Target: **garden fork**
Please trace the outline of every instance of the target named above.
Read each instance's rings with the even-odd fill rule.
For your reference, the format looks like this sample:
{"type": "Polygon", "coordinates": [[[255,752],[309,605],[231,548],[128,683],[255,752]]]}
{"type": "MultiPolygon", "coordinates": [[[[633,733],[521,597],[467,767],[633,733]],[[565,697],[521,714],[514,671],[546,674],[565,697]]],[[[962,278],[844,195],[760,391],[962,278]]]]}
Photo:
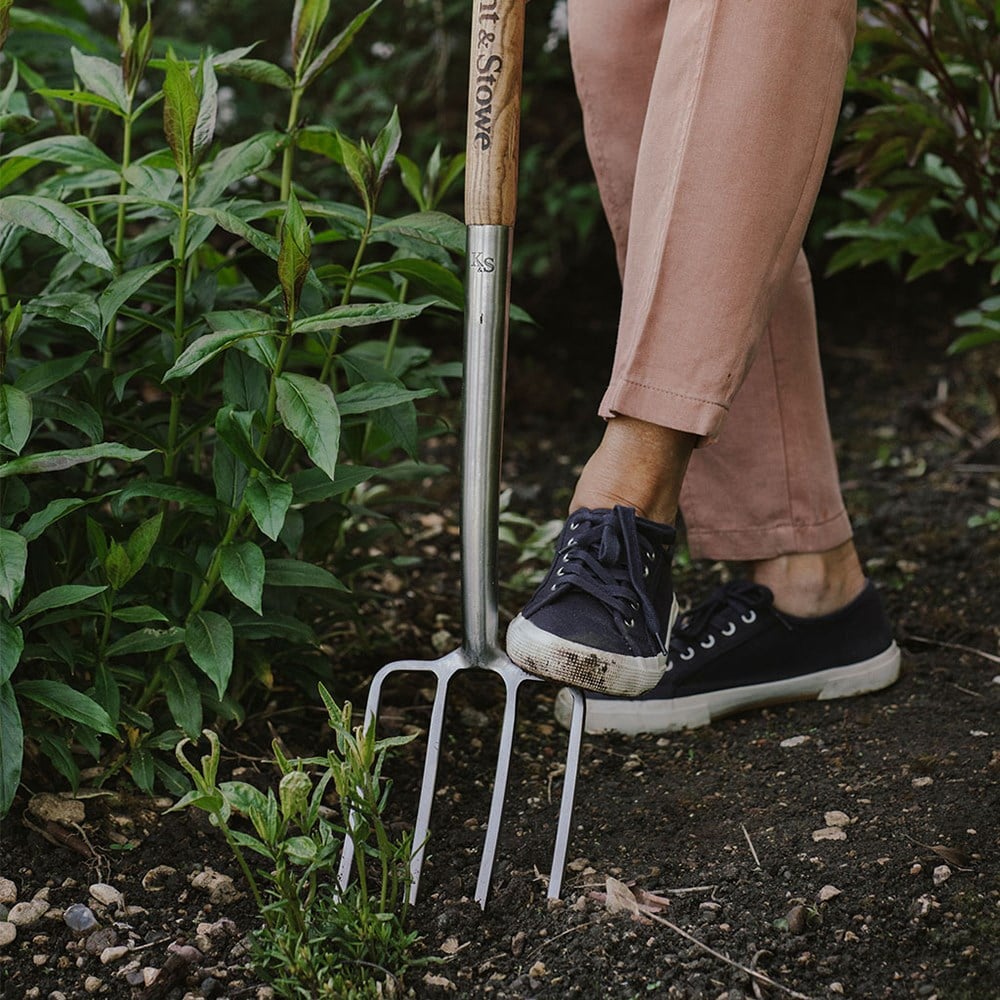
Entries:
{"type": "MultiPolygon", "coordinates": [[[[432,673],[437,681],[430,721],[410,866],[410,902],[416,901],[434,798],[448,688],[456,673],[481,668],[501,676],[505,699],[495,776],[475,899],[485,909],[491,883],[514,743],[518,691],[523,682],[540,680],[517,667],[498,646],[497,552],[500,466],[512,240],[515,213],[525,0],[475,0],[473,14],[465,200],[467,235],[462,452],[461,549],[463,646],[437,660],[401,660],[382,667],[372,681],[366,708],[366,724],[377,720],[383,684],[396,672],[432,673]]],[[[573,710],[548,897],[559,898],[566,857],[586,707],[581,691],[573,690],[573,710]]],[[[348,839],[341,861],[340,883],[347,885],[355,847],[348,839]]]]}

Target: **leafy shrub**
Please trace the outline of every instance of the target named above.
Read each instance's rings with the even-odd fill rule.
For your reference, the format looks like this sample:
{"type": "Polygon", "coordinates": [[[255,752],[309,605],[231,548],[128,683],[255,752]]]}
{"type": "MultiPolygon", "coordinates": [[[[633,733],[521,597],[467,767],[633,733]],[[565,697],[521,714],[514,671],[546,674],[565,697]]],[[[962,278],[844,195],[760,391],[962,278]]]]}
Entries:
{"type": "Polygon", "coordinates": [[[304,684],[310,669],[325,669],[311,625],[321,605],[351,615],[350,583],[365,563],[349,559],[348,531],[372,519],[355,492],[368,479],[420,476],[417,400],[438,392],[455,366],[436,366],[428,350],[401,340],[400,326],[428,310],[455,314],[463,300],[452,257],[464,247],[464,227],[435,208],[462,166],[435,150],[424,171],[397,153],[402,133],[394,110],[372,142],[351,140],[331,126],[301,124],[308,96],[378,8],[377,0],[334,34],[325,0],[296,0],[290,28],[290,68],[255,57],[252,45],[187,61],[156,44],[148,20],[140,26],[122,2],[118,30],[119,62],[83,50],[92,37],[74,22],[0,1],[0,44],[11,29],[73,44],[52,84],[30,64],[29,45],[0,63],[0,132],[18,136],[0,156],[0,626],[0,813],[9,808],[19,780],[23,748],[42,755],[72,783],[78,782],[78,750],[126,771],[147,791],[158,778],[176,792],[185,786],[178,772],[156,753],[200,732],[206,717],[240,718],[247,696],[283,669],[304,684]],[[221,78],[274,89],[286,102],[286,124],[226,145],[216,138],[221,78]],[[379,214],[380,199],[396,162],[421,211],[393,219],[379,214]],[[353,201],[334,200],[296,180],[305,154],[320,159],[353,201]]]}
{"type": "Polygon", "coordinates": [[[420,934],[406,930],[412,835],[393,840],[382,818],[390,786],[381,775],[388,750],[411,741],[411,735],[376,740],[374,725],[353,728],[351,703],[338,707],[321,684],[320,688],[335,744],[325,757],[288,761],[277,742],[273,746],[276,766],[281,775],[277,795],[241,781],[218,781],[221,743],[213,731],[205,731],[211,749],[197,768],[186,758],[186,739],[176,749],[176,758],[195,786],[172,809],[198,808],[204,810],[224,837],[245,876],[262,922],[255,932],[252,956],[255,967],[281,997],[311,999],[401,995],[397,985],[408,967],[428,961],[412,957],[420,934]],[[339,884],[338,865],[347,831],[357,848],[358,877],[344,889],[339,884]],[[335,812],[322,805],[327,791],[335,791],[339,809],[335,812]],[[234,815],[250,822],[246,829],[233,822],[234,815]]]}
{"type": "MultiPolygon", "coordinates": [[[[987,288],[1000,282],[1000,8],[990,0],[875,0],[862,10],[858,39],[860,50],[848,88],[872,103],[847,126],[845,143],[835,160],[837,170],[853,169],[858,188],[844,194],[864,215],[833,228],[828,237],[849,240],[831,259],[830,272],[877,261],[906,262],[907,281],[959,262],[977,270],[987,288]]],[[[954,352],[1000,340],[1000,296],[993,295],[956,317],[955,323],[967,331],[950,346],[954,352]]]]}

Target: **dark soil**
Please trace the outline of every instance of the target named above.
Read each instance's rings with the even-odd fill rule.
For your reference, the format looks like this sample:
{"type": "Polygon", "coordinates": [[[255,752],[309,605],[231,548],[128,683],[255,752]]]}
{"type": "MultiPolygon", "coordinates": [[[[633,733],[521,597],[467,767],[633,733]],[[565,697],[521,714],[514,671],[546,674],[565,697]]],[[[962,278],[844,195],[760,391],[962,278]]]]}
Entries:
{"type": "MultiPolygon", "coordinates": [[[[416,920],[426,953],[446,961],[406,977],[416,996],[737,998],[785,996],[1000,998],[1000,530],[967,526],[1000,498],[1000,458],[984,356],[945,360],[944,307],[844,282],[826,286],[824,348],[830,402],[846,495],[868,571],[884,594],[905,657],[903,678],[886,692],[841,702],[804,703],[748,713],[669,738],[586,738],[564,899],[549,905],[544,898],[566,741],[550,717],[555,690],[541,685],[522,697],[518,748],[491,902],[484,915],[471,900],[493,763],[500,694],[490,678],[464,679],[452,697],[432,838],[416,920]],[[609,912],[604,896],[609,877],[662,898],[652,917],[609,912]],[[840,823],[843,839],[816,840],[815,832],[840,823]],[[755,983],[748,970],[764,973],[783,988],[755,983]]],[[[22,901],[47,886],[54,911],[0,953],[2,997],[177,997],[254,997],[260,984],[246,967],[244,936],[254,923],[247,899],[216,905],[189,878],[207,866],[240,879],[217,833],[197,815],[163,814],[162,804],[119,793],[85,800],[86,820],[75,830],[41,832],[27,825],[26,793],[5,823],[0,874],[15,881],[22,901]],[[93,904],[103,927],[136,952],[106,965],[65,927],[58,910],[86,899],[91,882],[109,882],[135,910],[118,916],[93,904]],[[204,956],[188,964],[168,950],[177,941],[197,943],[204,956]],[[148,889],[141,880],[159,864],[176,870],[148,889]],[[142,967],[168,969],[151,988],[141,985],[142,967]],[[211,941],[197,925],[229,918],[211,941]]],[[[512,346],[505,478],[514,489],[512,508],[541,520],[561,515],[576,469],[601,433],[594,412],[609,346],[592,332],[610,323],[604,299],[578,304],[574,315],[594,317],[563,338],[554,319],[532,338],[516,337],[512,346]]],[[[424,484],[431,512],[401,512],[411,531],[405,548],[424,562],[376,580],[389,596],[370,612],[377,654],[335,663],[329,679],[336,695],[360,703],[369,672],[389,656],[432,657],[458,642],[454,477],[424,484]]],[[[263,774],[271,735],[280,736],[292,752],[313,753],[327,741],[322,713],[286,693],[226,738],[228,768],[263,774]]],[[[430,696],[421,682],[390,691],[387,727],[426,725],[430,696]]],[[[395,812],[409,819],[420,774],[420,742],[395,761],[395,812]]],[[[678,590],[693,600],[737,566],[682,566],[678,590]]],[[[443,437],[436,447],[451,464],[454,442],[443,437]]],[[[502,602],[510,612],[524,595],[503,592],[502,602]]],[[[36,792],[45,780],[35,773],[26,782],[36,792]]],[[[515,553],[506,550],[506,572],[513,572],[515,553]]]]}

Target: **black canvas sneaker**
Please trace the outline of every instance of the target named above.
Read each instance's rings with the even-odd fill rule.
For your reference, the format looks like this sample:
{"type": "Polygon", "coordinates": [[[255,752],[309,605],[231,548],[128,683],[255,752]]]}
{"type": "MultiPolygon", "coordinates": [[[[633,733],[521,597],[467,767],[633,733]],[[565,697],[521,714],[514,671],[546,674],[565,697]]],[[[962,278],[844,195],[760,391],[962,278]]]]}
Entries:
{"type": "Polygon", "coordinates": [[[678,611],[671,584],[670,563],[674,528],[637,516],[634,509],[616,505],[615,509],[579,509],[570,516],[558,541],[554,562],[540,588],[508,628],[506,645],[509,658],[524,669],[539,676],[601,693],[635,696],[655,686],[666,668],[670,629],[678,611]]]}
{"type": "MultiPolygon", "coordinates": [[[[586,724],[587,732],[660,733],[704,725],[719,717],[750,708],[795,701],[847,697],[881,689],[893,683],[899,675],[900,659],[879,595],[870,581],[856,599],[839,611],[822,617],[798,618],[777,611],[769,588],[739,580],[716,590],[708,600],[681,618],[670,643],[669,656],[662,680],[640,698],[612,698],[588,693],[586,724]]],[[[558,692],[555,717],[566,726],[573,710],[570,692],[558,692]]]]}

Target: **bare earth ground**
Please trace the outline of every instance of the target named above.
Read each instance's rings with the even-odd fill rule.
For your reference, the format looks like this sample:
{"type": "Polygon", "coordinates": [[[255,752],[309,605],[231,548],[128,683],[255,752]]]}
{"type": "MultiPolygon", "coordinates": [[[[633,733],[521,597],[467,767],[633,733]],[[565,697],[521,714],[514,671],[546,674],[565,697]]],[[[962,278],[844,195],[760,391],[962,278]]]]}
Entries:
{"type": "MultiPolygon", "coordinates": [[[[542,686],[523,697],[518,750],[492,900],[484,916],[471,900],[493,759],[499,692],[482,677],[461,684],[453,697],[430,851],[417,919],[427,953],[447,961],[406,978],[416,996],[767,998],[790,996],[1000,998],[1000,530],[966,527],[1000,492],[1000,445],[991,435],[985,356],[946,361],[933,308],[892,297],[864,310],[847,283],[829,286],[824,355],[845,491],[865,560],[887,602],[905,658],[903,678],[888,692],[842,702],[806,703],[745,713],[707,728],[666,737],[586,738],[567,882],[560,905],[545,905],[545,887],[565,743],[550,717],[554,690],[542,686]],[[609,876],[631,887],[612,914],[604,896],[609,876]],[[634,915],[636,898],[651,905],[634,915]],[[750,977],[761,972],[780,987],[750,977]]],[[[208,867],[239,878],[215,832],[197,816],[163,815],[161,805],[123,793],[87,800],[81,828],[44,837],[26,824],[26,793],[4,824],[0,874],[14,881],[21,901],[47,887],[52,911],[0,952],[2,997],[233,997],[258,995],[259,984],[246,968],[242,938],[253,922],[247,899],[215,902],[190,880],[208,867]],[[58,913],[73,902],[90,902],[104,937],[72,935],[58,913]],[[99,881],[119,889],[131,913],[88,900],[88,886],[99,881]],[[130,951],[104,965],[98,956],[111,942],[130,951]],[[197,945],[201,958],[169,951],[177,941],[197,945]],[[146,987],[142,968],[165,970],[146,987]]],[[[606,349],[584,328],[571,344],[551,344],[551,332],[513,343],[505,477],[515,488],[513,507],[540,520],[561,515],[573,474],[600,432],[592,413],[606,349]]],[[[372,611],[380,651],[364,662],[338,664],[330,679],[336,695],[361,702],[367,674],[387,656],[432,656],[458,641],[454,478],[426,484],[432,511],[404,510],[424,565],[378,581],[393,596],[372,611]]],[[[294,752],[314,752],[327,741],[320,711],[300,711],[282,693],[227,741],[227,766],[257,773],[274,733],[294,752]]],[[[429,695],[418,682],[391,692],[387,728],[427,724],[429,695]]],[[[420,765],[419,744],[395,762],[395,805],[401,821],[411,818],[420,765]]],[[[697,565],[678,572],[681,597],[697,599],[731,567],[697,565]]],[[[28,779],[32,793],[45,790],[44,775],[28,779]]],[[[451,462],[453,441],[440,441],[441,454],[451,462]]],[[[503,593],[510,612],[520,597],[503,593]]]]}

